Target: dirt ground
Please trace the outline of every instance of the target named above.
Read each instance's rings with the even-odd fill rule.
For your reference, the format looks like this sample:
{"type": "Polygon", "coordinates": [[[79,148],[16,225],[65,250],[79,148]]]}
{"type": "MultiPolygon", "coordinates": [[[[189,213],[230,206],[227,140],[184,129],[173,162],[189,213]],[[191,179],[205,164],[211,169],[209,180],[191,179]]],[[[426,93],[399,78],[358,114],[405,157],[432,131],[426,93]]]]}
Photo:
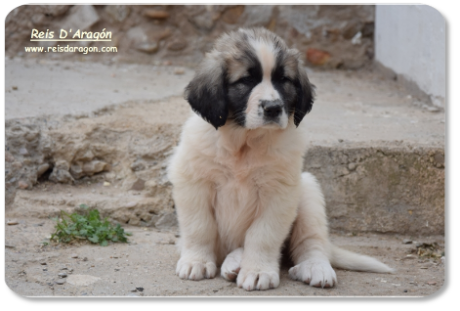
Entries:
{"type": "Polygon", "coordinates": [[[412,253],[417,242],[437,242],[443,249],[445,240],[440,236],[422,237],[418,239],[405,236],[391,235],[359,234],[355,236],[348,234],[332,234],[331,238],[334,243],[350,250],[376,257],[397,270],[396,274],[379,274],[337,270],[338,285],[331,289],[314,288],[288,278],[288,267],[281,267],[281,284],[275,290],[247,292],[219,276],[214,279],[196,282],[180,280],[175,274],[175,266],[179,256],[175,245],[178,239],[177,228],[162,231],[157,229],[126,226],[126,231],[133,233],[128,244],[111,244],[106,247],[84,243],[79,245],[53,244],[42,247],[42,242],[51,234],[55,222],[49,219],[17,218],[18,225],[6,225],[6,281],[11,290],[23,296],[46,296],[50,297],[63,296],[202,296],[294,296],[299,297],[324,296],[339,297],[400,296],[425,297],[437,292],[442,288],[445,281],[445,265],[443,260],[421,259],[412,253]],[[404,244],[403,239],[413,239],[413,244],[404,244]],[[62,272],[67,276],[61,277],[62,272]]]}

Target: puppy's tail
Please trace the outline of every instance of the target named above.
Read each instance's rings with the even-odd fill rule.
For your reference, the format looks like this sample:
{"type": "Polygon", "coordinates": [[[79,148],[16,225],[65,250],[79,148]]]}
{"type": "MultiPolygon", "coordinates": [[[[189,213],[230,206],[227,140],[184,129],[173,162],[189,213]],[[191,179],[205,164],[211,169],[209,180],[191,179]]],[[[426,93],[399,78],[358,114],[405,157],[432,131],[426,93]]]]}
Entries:
{"type": "Polygon", "coordinates": [[[357,254],[347,250],[342,249],[330,243],[331,250],[331,254],[330,259],[331,265],[337,268],[349,270],[370,272],[383,273],[393,273],[394,270],[378,260],[368,256],[364,255],[357,254]]]}

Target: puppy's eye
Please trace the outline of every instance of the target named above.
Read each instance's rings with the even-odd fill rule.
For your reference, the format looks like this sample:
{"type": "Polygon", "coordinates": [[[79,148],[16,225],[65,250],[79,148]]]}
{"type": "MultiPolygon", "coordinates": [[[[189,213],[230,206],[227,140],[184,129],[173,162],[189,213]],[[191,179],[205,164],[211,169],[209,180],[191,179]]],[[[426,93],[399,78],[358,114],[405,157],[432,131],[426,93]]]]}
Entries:
{"type": "Polygon", "coordinates": [[[249,84],[253,83],[255,79],[251,76],[247,76],[243,77],[236,81],[235,84],[249,84]]]}

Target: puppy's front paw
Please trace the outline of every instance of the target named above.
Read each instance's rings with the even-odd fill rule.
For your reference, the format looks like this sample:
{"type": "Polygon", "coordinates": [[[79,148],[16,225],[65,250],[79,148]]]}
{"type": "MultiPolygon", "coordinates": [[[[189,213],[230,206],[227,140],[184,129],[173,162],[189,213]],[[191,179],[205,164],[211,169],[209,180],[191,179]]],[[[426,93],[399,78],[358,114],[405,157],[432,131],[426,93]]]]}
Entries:
{"type": "Polygon", "coordinates": [[[187,261],[180,259],[177,265],[176,274],[182,279],[187,279],[196,281],[200,280],[204,278],[210,279],[215,277],[217,268],[214,262],[191,261],[187,261]]]}
{"type": "Polygon", "coordinates": [[[243,248],[239,248],[228,254],[223,263],[221,267],[221,274],[226,280],[231,281],[235,281],[237,277],[240,270],[240,267],[243,254],[243,248]]]}
{"type": "Polygon", "coordinates": [[[273,289],[278,286],[280,281],[279,274],[277,271],[259,271],[256,269],[252,269],[254,270],[242,268],[239,272],[237,279],[237,283],[238,287],[242,288],[248,291],[257,290],[262,290],[273,289]]]}
{"type": "Polygon", "coordinates": [[[328,288],[332,287],[337,283],[337,279],[336,274],[330,264],[327,260],[310,259],[302,262],[289,270],[289,274],[292,279],[302,281],[311,286],[316,287],[328,288]]]}

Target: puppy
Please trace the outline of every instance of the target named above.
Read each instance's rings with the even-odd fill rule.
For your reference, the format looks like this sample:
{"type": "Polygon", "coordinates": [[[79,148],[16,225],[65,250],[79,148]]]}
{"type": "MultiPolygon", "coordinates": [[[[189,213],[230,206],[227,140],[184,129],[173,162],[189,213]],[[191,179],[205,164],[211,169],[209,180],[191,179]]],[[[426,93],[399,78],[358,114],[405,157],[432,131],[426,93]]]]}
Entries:
{"type": "Polygon", "coordinates": [[[168,175],[173,185],[173,194],[181,233],[180,256],[176,272],[181,279],[199,280],[205,278],[214,278],[221,264],[221,276],[248,291],[275,288],[279,285],[279,263],[283,244],[286,240],[294,266],[289,271],[290,277],[316,287],[332,287],[337,283],[336,274],[332,267],[354,270],[387,273],[393,270],[375,259],[340,249],[329,242],[324,198],[317,180],[310,173],[302,173],[303,158],[306,148],[306,133],[301,122],[312,107],[314,93],[297,50],[288,48],[281,38],[262,28],[244,29],[224,35],[217,40],[212,51],[206,55],[194,78],[186,88],[185,96],[195,113],[184,125],[180,140],[168,168],[168,175]]]}

